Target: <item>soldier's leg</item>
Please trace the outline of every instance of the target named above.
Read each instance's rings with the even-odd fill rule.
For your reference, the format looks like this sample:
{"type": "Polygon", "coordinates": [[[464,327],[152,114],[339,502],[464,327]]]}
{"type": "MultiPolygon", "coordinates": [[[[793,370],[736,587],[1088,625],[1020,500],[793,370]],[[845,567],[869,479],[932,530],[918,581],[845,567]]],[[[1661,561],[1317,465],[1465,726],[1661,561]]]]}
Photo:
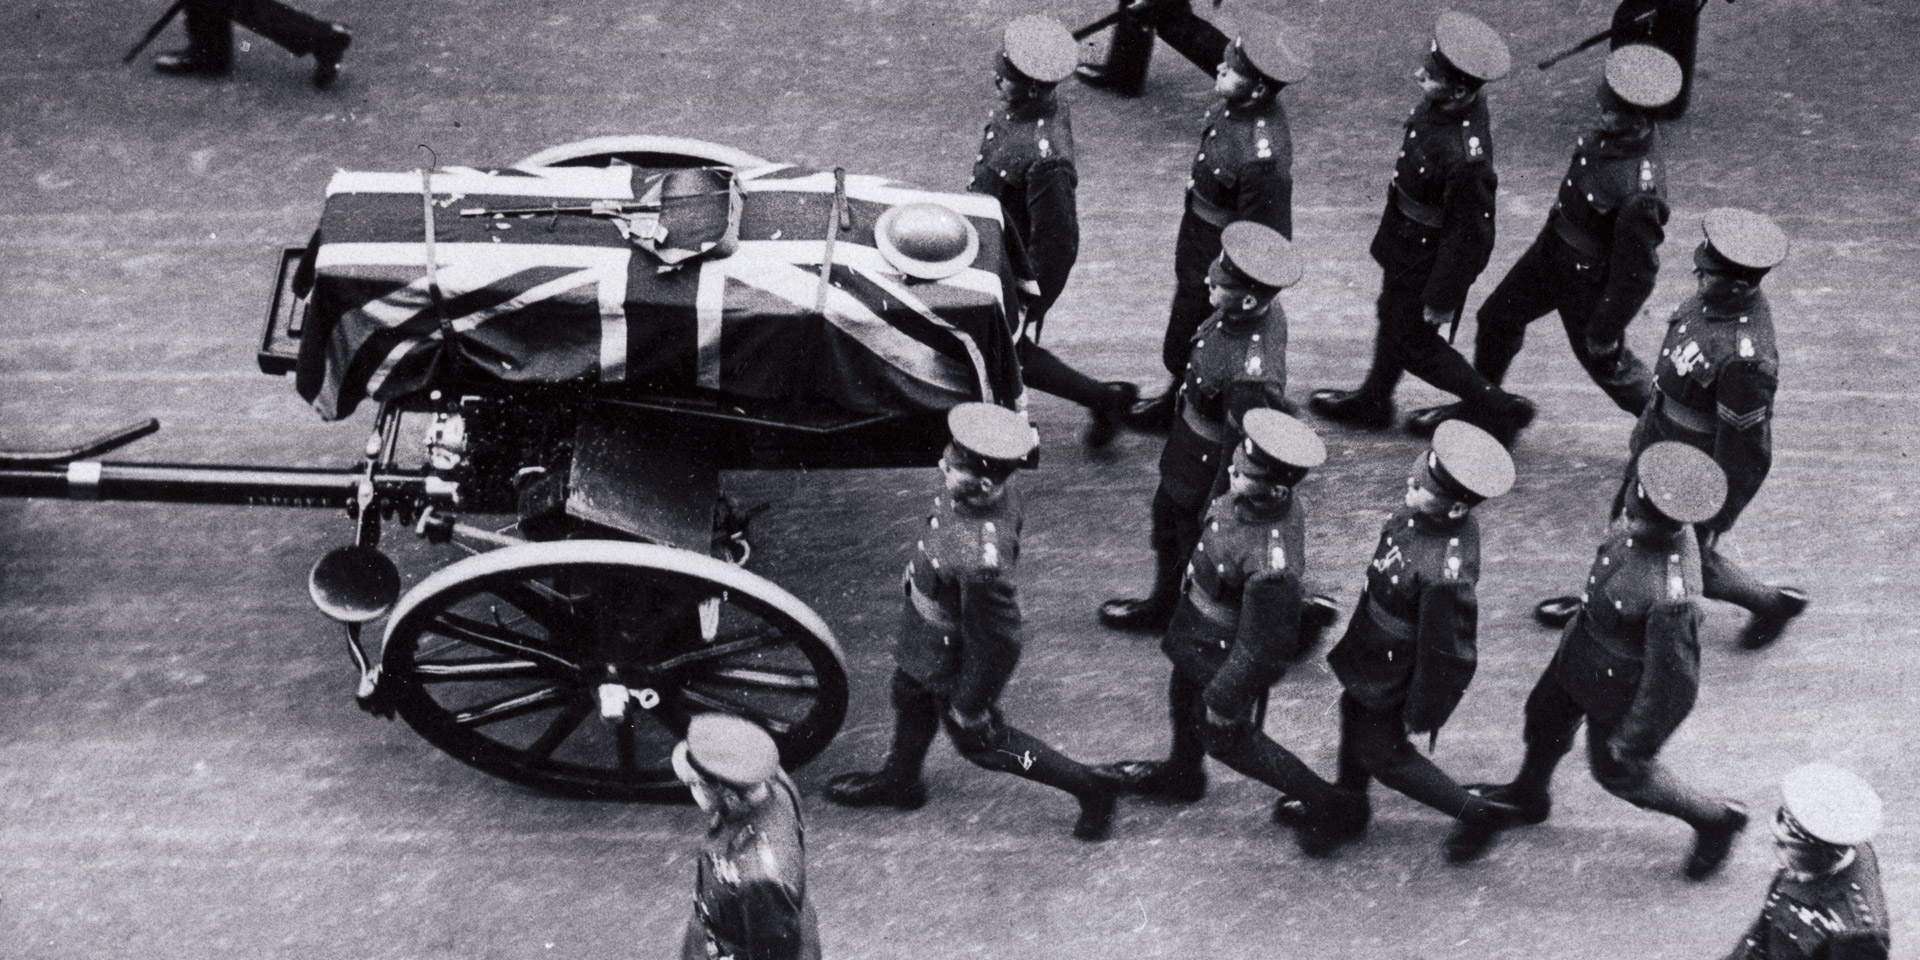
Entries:
{"type": "Polygon", "coordinates": [[[1131,383],[1098,381],[1071,367],[1050,351],[1022,336],[1016,347],[1022,367],[1023,382],[1036,390],[1068,400],[1092,411],[1095,419],[1086,432],[1087,446],[1098,448],[1106,446],[1113,438],[1124,416],[1138,399],[1138,388],[1131,383]]]}
{"type": "Polygon", "coordinates": [[[1544,819],[1549,804],[1551,780],[1558,763],[1572,749],[1579,727],[1585,718],[1584,711],[1569,695],[1554,676],[1551,664],[1537,682],[1525,703],[1523,738],[1525,752],[1520,770],[1504,790],[1498,792],[1476,791],[1491,798],[1517,804],[1539,814],[1539,819],[1544,819]]]}
{"type": "Polygon", "coordinates": [[[1542,240],[1537,239],[1514,264],[1477,311],[1474,368],[1494,385],[1502,384],[1513,360],[1523,346],[1527,326],[1555,308],[1553,285],[1558,281],[1542,240]]]}
{"type": "Polygon", "coordinates": [[[1207,784],[1204,768],[1205,748],[1202,735],[1204,708],[1201,698],[1203,686],[1188,677],[1177,666],[1172,669],[1168,687],[1168,714],[1171,730],[1171,747],[1165,760],[1124,760],[1104,765],[1101,769],[1128,792],[1180,802],[1195,802],[1204,796],[1207,784]]]}
{"type": "Polygon", "coordinates": [[[156,68],[166,72],[198,72],[216,74],[230,72],[233,57],[232,22],[228,3],[224,0],[189,0],[183,8],[184,26],[188,40],[187,48],[179,53],[163,56],[155,60],[156,68]]]}
{"type": "Polygon", "coordinates": [[[1750,618],[1738,637],[1738,644],[1747,649],[1758,649],[1769,645],[1783,633],[1789,624],[1805,610],[1809,602],[1808,594],[1798,587],[1773,587],[1755,578],[1718,549],[1720,533],[1697,525],[1696,530],[1701,545],[1703,593],[1707,598],[1731,602],[1749,611],[1750,618]]]}
{"type": "Polygon", "coordinates": [[[1103,840],[1109,834],[1116,784],[1030,734],[1006,723],[997,707],[993,707],[987,726],[978,729],[959,726],[949,711],[942,714],[950,738],[963,757],[981,768],[1010,774],[1067,792],[1080,802],[1080,816],[1073,829],[1075,837],[1085,840],[1103,840]]]}
{"type": "Polygon", "coordinates": [[[1593,309],[1599,298],[1599,287],[1582,283],[1565,294],[1560,310],[1561,321],[1574,355],[1595,383],[1623,410],[1637,417],[1644,412],[1653,395],[1652,370],[1627,347],[1623,338],[1611,355],[1595,355],[1587,346],[1586,331],[1593,309]]]}
{"type": "Polygon", "coordinates": [[[1079,78],[1090,85],[1107,89],[1126,96],[1139,96],[1143,90],[1149,68],[1155,37],[1152,16],[1128,10],[1133,0],[1117,0],[1121,15],[1114,25],[1106,60],[1098,64],[1084,64],[1076,71],[1079,78]]]}
{"type": "Polygon", "coordinates": [[[1341,702],[1343,729],[1341,786],[1348,786],[1345,760],[1349,743],[1357,761],[1384,785],[1452,817],[1472,822],[1491,819],[1491,804],[1467,791],[1418,750],[1405,736],[1398,713],[1369,710],[1351,697],[1343,694],[1341,702]]]}
{"type": "Polygon", "coordinates": [[[299,56],[313,54],[325,48],[334,36],[334,25],[273,0],[229,0],[232,20],[299,56]]]}
{"type": "Polygon", "coordinates": [[[1695,843],[1684,869],[1690,879],[1701,880],[1717,871],[1730,852],[1735,837],[1749,822],[1745,807],[1737,801],[1710,797],[1692,788],[1654,757],[1616,758],[1605,746],[1613,731],[1612,724],[1594,723],[1589,728],[1589,758],[1595,778],[1607,791],[1639,807],[1673,816],[1692,826],[1696,832],[1695,843]]]}
{"type": "Polygon", "coordinates": [[[924,804],[927,794],[920,775],[930,746],[940,728],[941,700],[903,671],[896,669],[892,678],[891,699],[896,716],[891,745],[879,771],[840,773],[829,780],[825,793],[829,800],[852,806],[888,805],[912,810],[924,804]]]}
{"type": "Polygon", "coordinates": [[[1205,281],[1208,268],[1221,251],[1221,231],[1189,210],[1183,216],[1176,241],[1175,262],[1176,289],[1171,305],[1168,324],[1163,341],[1163,364],[1176,381],[1183,376],[1192,351],[1192,338],[1212,312],[1205,281]]]}
{"type": "Polygon", "coordinates": [[[1290,751],[1275,741],[1249,720],[1234,726],[1203,725],[1203,740],[1208,754],[1241,774],[1264,783],[1306,807],[1305,818],[1350,831],[1365,822],[1365,799],[1354,790],[1344,789],[1322,778],[1290,751]]]}
{"type": "Polygon", "coordinates": [[[1147,597],[1110,600],[1101,605],[1100,618],[1103,624],[1120,629],[1163,630],[1171,618],[1178,598],[1185,565],[1199,537],[1200,519],[1194,511],[1179,503],[1162,488],[1157,488],[1151,509],[1150,545],[1154,556],[1154,579],[1147,597]]]}
{"type": "Polygon", "coordinates": [[[1195,14],[1188,0],[1178,0],[1167,4],[1154,25],[1160,39],[1185,57],[1209,77],[1214,76],[1223,57],[1229,38],[1211,22],[1195,14]]]}
{"type": "Polygon", "coordinates": [[[1370,367],[1361,384],[1352,390],[1322,389],[1310,394],[1309,407],[1317,413],[1335,421],[1378,430],[1392,424],[1393,417],[1393,394],[1403,371],[1400,340],[1407,335],[1407,314],[1411,311],[1414,324],[1422,327],[1417,290],[1389,270],[1384,277],[1381,291],[1376,301],[1377,324],[1370,367]]]}

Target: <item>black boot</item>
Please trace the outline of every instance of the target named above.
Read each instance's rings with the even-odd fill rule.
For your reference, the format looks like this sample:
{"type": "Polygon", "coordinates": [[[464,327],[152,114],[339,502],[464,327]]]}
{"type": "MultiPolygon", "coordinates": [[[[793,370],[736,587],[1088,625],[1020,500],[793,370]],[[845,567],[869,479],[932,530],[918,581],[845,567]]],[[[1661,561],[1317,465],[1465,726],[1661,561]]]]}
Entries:
{"type": "Polygon", "coordinates": [[[1524,822],[1520,808],[1514,805],[1480,798],[1476,805],[1461,815],[1447,837],[1444,847],[1447,862],[1455,864],[1466,864],[1480,859],[1493,844],[1502,830],[1524,822]]]}
{"type": "Polygon", "coordinates": [[[1688,879],[1696,881],[1707,879],[1718,871],[1730,854],[1734,841],[1749,823],[1749,815],[1743,804],[1730,801],[1725,804],[1725,813],[1720,820],[1712,824],[1696,827],[1696,842],[1683,871],[1688,879]]]}
{"type": "Polygon", "coordinates": [[[1738,638],[1739,647],[1749,650],[1757,650],[1768,646],[1781,636],[1791,621],[1803,613],[1809,602],[1809,596],[1805,591],[1794,587],[1783,587],[1778,589],[1774,604],[1770,610],[1754,613],[1738,638]]]}
{"type": "Polygon", "coordinates": [[[1549,817],[1551,809],[1551,795],[1543,791],[1535,792],[1523,787],[1517,782],[1506,784],[1469,784],[1464,787],[1476,796],[1499,805],[1513,808],[1514,821],[1519,824],[1534,825],[1544,822],[1549,817]]]}
{"type": "Polygon", "coordinates": [[[1503,446],[1511,448],[1519,433],[1534,421],[1536,414],[1535,404],[1525,398],[1492,388],[1496,396],[1491,403],[1479,404],[1462,410],[1461,418],[1480,427],[1496,438],[1503,446]]]}
{"type": "Polygon", "coordinates": [[[156,56],[152,65],[157,72],[178,75],[193,75],[213,77],[226,76],[231,72],[231,63],[189,48],[156,56]]]}
{"type": "Polygon", "coordinates": [[[1370,820],[1370,805],[1363,792],[1338,789],[1343,798],[1338,807],[1321,811],[1312,810],[1303,802],[1285,794],[1277,800],[1272,813],[1273,822],[1291,827],[1295,830],[1297,846],[1305,856],[1315,859],[1327,859],[1348,843],[1355,841],[1363,835],[1370,820]]]}
{"type": "Polygon", "coordinates": [[[1139,399],[1139,389],[1135,384],[1128,382],[1109,382],[1101,385],[1106,397],[1098,407],[1089,407],[1090,421],[1082,436],[1083,443],[1088,449],[1097,450],[1104,449],[1111,443],[1130,416],[1130,412],[1139,399]]]}
{"type": "Polygon", "coordinates": [[[1455,402],[1415,410],[1408,418],[1405,425],[1408,432],[1419,437],[1431,437],[1438,424],[1447,420],[1459,418],[1463,411],[1463,405],[1455,402]]]}
{"type": "Polygon", "coordinates": [[[1102,778],[1101,785],[1096,789],[1079,794],[1080,813],[1072,829],[1072,835],[1077,839],[1088,842],[1099,842],[1108,839],[1111,832],[1111,825],[1117,803],[1117,789],[1102,778]]]}
{"type": "Polygon", "coordinates": [[[312,85],[320,89],[328,89],[338,77],[340,62],[353,39],[346,29],[338,24],[332,24],[330,34],[313,50],[316,64],[312,77],[312,85]]]}
{"type": "Polygon", "coordinates": [[[1309,398],[1309,408],[1321,416],[1336,422],[1371,430],[1383,429],[1392,425],[1394,417],[1394,409],[1391,398],[1372,395],[1362,390],[1321,389],[1313,392],[1309,398]]]}
{"type": "Polygon", "coordinates": [[[1563,595],[1548,598],[1536,604],[1533,615],[1537,622],[1545,626],[1557,629],[1563,627],[1577,615],[1584,603],[1578,595],[1563,595]]]}
{"type": "Polygon", "coordinates": [[[870,772],[850,772],[837,775],[830,779],[824,792],[828,799],[841,805],[853,807],[890,806],[903,810],[917,810],[927,801],[927,791],[923,782],[917,779],[905,780],[883,769],[870,772]]]}
{"type": "Polygon", "coordinates": [[[1209,783],[1203,766],[1171,760],[1127,760],[1114,762],[1095,768],[1097,774],[1112,781],[1120,791],[1182,804],[1196,802],[1204,797],[1209,783]]]}
{"type": "Polygon", "coordinates": [[[1136,402],[1124,418],[1125,426],[1146,433],[1165,434],[1171,430],[1176,410],[1176,398],[1180,384],[1175,380],[1161,395],[1136,402]]]}

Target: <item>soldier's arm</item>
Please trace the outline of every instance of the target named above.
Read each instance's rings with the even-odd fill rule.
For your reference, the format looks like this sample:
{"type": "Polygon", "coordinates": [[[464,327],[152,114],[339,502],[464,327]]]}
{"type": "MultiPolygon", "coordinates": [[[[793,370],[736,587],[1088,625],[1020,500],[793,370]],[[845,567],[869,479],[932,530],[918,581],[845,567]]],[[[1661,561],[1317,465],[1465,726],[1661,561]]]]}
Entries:
{"type": "Polygon", "coordinates": [[[1021,651],[1021,617],[1016,586],[1004,576],[988,572],[963,580],[960,590],[960,629],[964,639],[960,673],[951,702],[954,711],[966,717],[979,716],[996,702],[1017,664],[1021,651]]]}
{"type": "Polygon", "coordinates": [[[1831,960],[1886,960],[1890,955],[1890,937],[1885,929],[1848,930],[1837,933],[1829,941],[1826,956],[1831,960]]]}
{"type": "Polygon", "coordinates": [[[1239,182],[1237,219],[1254,221],[1269,226],[1291,241],[1293,232],[1291,215],[1292,183],[1290,172],[1272,159],[1254,161],[1242,168],[1239,182]]]}
{"type": "Polygon", "coordinates": [[[1475,672],[1477,663],[1477,593],[1472,582],[1464,580],[1444,580],[1422,584],[1417,617],[1414,669],[1402,715],[1408,731],[1416,733],[1436,731],[1447,721],[1463,696],[1475,672]]]}
{"type": "Polygon", "coordinates": [[[744,939],[742,960],[786,960],[797,955],[802,936],[804,906],[801,893],[777,876],[761,876],[745,877],[735,893],[744,939]]]}
{"type": "Polygon", "coordinates": [[[1043,310],[1057,300],[1077,259],[1080,240],[1076,201],[1077,174],[1072,164],[1058,156],[1033,163],[1028,171],[1027,198],[1032,237],[1029,253],[1041,295],[1040,306],[1043,310]]]}
{"type": "Polygon", "coordinates": [[[1301,580],[1294,569],[1261,571],[1249,578],[1244,587],[1236,637],[1227,659],[1203,691],[1204,704],[1216,714],[1237,718],[1248,717],[1258,696],[1283,676],[1287,665],[1297,653],[1302,595],[1301,580]]]}
{"type": "Polygon", "coordinates": [[[1690,597],[1661,600],[1650,609],[1645,626],[1644,660],[1641,678],[1633,700],[1607,746],[1622,758],[1650,758],[1656,753],[1690,711],[1697,697],[1699,677],[1699,653],[1698,630],[1703,615],[1697,602],[1690,597]]]}
{"type": "Polygon", "coordinates": [[[1656,282],[1659,268],[1658,248],[1664,239],[1664,226],[1670,214],[1669,206],[1655,194],[1642,192],[1634,194],[1624,201],[1616,219],[1611,255],[1604,287],[1587,325],[1587,341],[1592,346],[1616,344],[1649,296],[1656,282]]]}
{"type": "Polygon", "coordinates": [[[1480,161],[1462,163],[1446,181],[1443,200],[1444,220],[1435,262],[1421,297],[1424,306],[1437,312],[1457,311],[1464,304],[1469,288],[1488,263],[1495,239],[1495,200],[1497,177],[1490,162],[1480,161]]]}
{"type": "Polygon", "coordinates": [[[1770,418],[1777,385],[1777,365],[1758,357],[1740,357],[1724,366],[1716,383],[1716,429],[1712,457],[1726,468],[1728,491],[1723,510],[1707,525],[1713,529],[1725,529],[1757,493],[1771,466],[1770,418]]]}

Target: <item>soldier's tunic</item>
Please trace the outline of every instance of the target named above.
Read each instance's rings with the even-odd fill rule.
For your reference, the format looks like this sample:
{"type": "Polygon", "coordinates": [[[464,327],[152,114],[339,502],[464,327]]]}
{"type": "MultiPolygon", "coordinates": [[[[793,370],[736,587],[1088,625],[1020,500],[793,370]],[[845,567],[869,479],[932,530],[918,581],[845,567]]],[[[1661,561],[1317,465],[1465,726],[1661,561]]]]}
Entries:
{"type": "Polygon", "coordinates": [[[891,690],[897,725],[888,764],[916,781],[928,749],[943,721],[960,755],[980,767],[1013,774],[1081,796],[1098,788],[1087,769],[1031,735],[1004,722],[996,702],[1022,655],[1021,616],[1014,579],[1023,514],[1014,490],[1007,490],[993,506],[975,509],[943,492],[936,497],[903,579],[904,607],[894,651],[897,666],[891,690]],[[967,716],[990,715],[990,724],[982,735],[955,724],[947,707],[967,716]]]}
{"type": "Polygon", "coordinates": [[[1651,396],[1650,370],[1624,345],[1623,334],[1653,289],[1659,268],[1658,250],[1670,210],[1665,198],[1663,162],[1655,149],[1653,135],[1622,139],[1591,132],[1579,139],[1546,226],[1478,310],[1475,366],[1491,383],[1500,384],[1523,343],[1528,323],[1557,310],[1572,349],[1585,370],[1620,408],[1638,416],[1651,396]],[[1588,345],[1620,341],[1618,352],[1597,356],[1588,345]]]}
{"type": "Polygon", "coordinates": [[[1425,100],[1409,113],[1383,215],[1369,251],[1383,269],[1374,364],[1365,393],[1390,394],[1402,369],[1461,397],[1476,397],[1487,392],[1486,381],[1423,317],[1425,307],[1440,312],[1461,310],[1471,285],[1486,265],[1494,244],[1496,177],[1486,97],[1482,94],[1460,111],[1447,111],[1425,100]]]}
{"type": "Polygon", "coordinates": [[[969,183],[969,190],[998,198],[1006,219],[1010,243],[1018,245],[1014,261],[1021,275],[1036,281],[1040,296],[1027,307],[1028,324],[1037,326],[1060,295],[1077,258],[1079,243],[1076,197],[1077,173],[1069,107],[1055,97],[1010,106],[1004,105],[990,110],[969,183]]]}
{"type": "Polygon", "coordinates": [[[1168,371],[1178,377],[1185,367],[1194,333],[1212,312],[1205,283],[1207,270],[1221,252],[1221,231],[1231,222],[1247,220],[1267,225],[1291,240],[1292,146],[1286,113],[1277,98],[1257,107],[1221,103],[1208,110],[1200,143],[1191,166],[1185,209],[1176,240],[1175,257],[1176,288],[1163,347],[1163,360],[1168,371]]]}
{"type": "Polygon", "coordinates": [[[1583,716],[1588,724],[1589,763],[1595,779],[1610,792],[1641,807],[1673,815],[1696,827],[1715,824],[1724,818],[1724,805],[1687,787],[1658,761],[1657,753],[1693,707],[1699,689],[1700,559],[1696,539],[1684,534],[1659,544],[1632,535],[1623,517],[1598,550],[1582,594],[1583,608],[1565,628],[1558,651],[1525,703],[1525,737],[1529,767],[1545,758],[1544,776],[1551,777],[1551,762],[1569,751],[1583,716]]]}
{"type": "Polygon", "coordinates": [[[1709,309],[1697,294],[1676,308],[1655,365],[1653,402],[1649,404],[1631,436],[1627,477],[1633,477],[1638,455],[1653,443],[1669,440],[1686,443],[1710,455],[1727,476],[1727,497],[1721,512],[1700,525],[1705,596],[1758,611],[1772,602],[1775,593],[1717,550],[1717,536],[1730,530],[1764,482],[1771,465],[1771,417],[1780,364],[1770,310],[1764,294],[1757,289],[1741,301],[1709,309]]]}
{"type": "Polygon", "coordinates": [[[1870,844],[1853,846],[1854,860],[1832,875],[1812,880],[1800,880],[1783,870],[1775,875],[1759,917],[1726,960],[1883,960],[1890,955],[1890,928],[1877,858],[1870,844]]]}
{"type": "Polygon", "coordinates": [[[683,939],[681,960],[817,960],[821,956],[816,914],[807,898],[804,859],[804,829],[795,788],[783,774],[767,785],[774,796],[747,814],[734,818],[714,817],[698,859],[694,911],[683,939]]]}
{"type": "Polygon", "coordinates": [[[1199,521],[1236,443],[1242,438],[1241,419],[1253,407],[1279,408],[1285,400],[1288,327],[1284,310],[1276,300],[1258,317],[1231,316],[1222,311],[1209,318],[1194,337],[1193,352],[1186,365],[1176,404],[1176,416],[1159,461],[1160,480],[1152,506],[1152,533],[1156,550],[1169,550],[1176,561],[1189,555],[1199,537],[1199,521]]]}
{"type": "Polygon", "coordinates": [[[1480,534],[1477,519],[1470,514],[1455,520],[1426,516],[1403,506],[1386,520],[1367,572],[1367,587],[1341,640],[1327,658],[1343,689],[1339,783],[1351,789],[1363,789],[1370,778],[1456,817],[1477,801],[1408,742],[1407,732],[1437,734],[1464,693],[1476,665],[1477,601],[1476,588],[1480,567],[1480,534]]]}
{"type": "Polygon", "coordinates": [[[1302,583],[1305,570],[1303,510],[1291,496],[1277,509],[1256,506],[1230,493],[1211,502],[1188,566],[1180,600],[1161,647],[1174,666],[1169,686],[1169,715],[1173,726],[1173,761],[1197,764],[1202,752],[1311,806],[1317,815],[1340,808],[1341,799],[1333,787],[1262,731],[1256,722],[1269,689],[1299,655],[1302,583]],[[1207,708],[1238,723],[1228,729],[1205,723],[1207,708]]]}

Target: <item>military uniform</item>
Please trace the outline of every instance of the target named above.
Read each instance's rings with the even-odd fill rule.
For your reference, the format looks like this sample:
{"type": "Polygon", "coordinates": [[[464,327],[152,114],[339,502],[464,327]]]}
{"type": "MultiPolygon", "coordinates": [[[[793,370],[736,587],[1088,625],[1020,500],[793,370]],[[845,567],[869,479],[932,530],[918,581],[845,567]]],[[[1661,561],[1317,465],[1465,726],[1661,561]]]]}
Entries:
{"type": "Polygon", "coordinates": [[[1649,44],[1664,51],[1675,60],[1681,71],[1681,90],[1671,103],[1657,110],[1655,115],[1662,120],[1677,119],[1685,113],[1690,99],[1700,18],[1707,0],[1621,0],[1610,21],[1610,48],[1614,49],[1633,44],[1649,44]]]}
{"type": "Polygon", "coordinates": [[[698,714],[690,721],[686,741],[674,750],[674,768],[684,781],[713,783],[740,791],[741,803],[715,811],[697,860],[694,908],[682,941],[682,960],[817,960],[821,955],[816,913],[807,898],[803,821],[797,788],[778,766],[777,748],[765,732],[742,718],[723,714],[698,714]],[[760,789],[757,800],[746,799],[760,789]]]}
{"type": "Polygon", "coordinates": [[[1391,424],[1393,393],[1403,370],[1464,399],[1469,418],[1507,439],[1532,416],[1531,407],[1490,383],[1426,321],[1426,312],[1459,314],[1469,288],[1488,262],[1494,243],[1496,177],[1487,100],[1479,86],[1505,76],[1511,63],[1505,44],[1485,23],[1451,10],[1440,15],[1429,55],[1434,79],[1469,86],[1476,91],[1464,102],[1423,100],[1409,112],[1381,220],[1369,252],[1383,270],[1373,362],[1364,383],[1354,391],[1317,390],[1311,400],[1314,410],[1337,420],[1375,428],[1391,424]]]}
{"type": "Polygon", "coordinates": [[[1512,486],[1513,462],[1494,437],[1456,421],[1440,426],[1414,480],[1442,496],[1440,513],[1403,506],[1388,517],[1367,570],[1367,586],[1342,638],[1327,658],[1342,687],[1338,785],[1363,792],[1372,779],[1464,822],[1491,821],[1497,811],[1451,779],[1407,740],[1409,732],[1436,736],[1461,699],[1474,673],[1477,656],[1477,583],[1480,572],[1480,532],[1477,518],[1467,511],[1454,516],[1446,508],[1456,503],[1469,507],[1512,486]]]}
{"type": "Polygon", "coordinates": [[[237,23],[278,44],[297,56],[313,55],[316,59],[315,86],[328,87],[337,75],[338,63],[352,39],[342,26],[318,19],[273,0],[187,0],[183,9],[189,44],[185,51],[156,58],[155,67],[163,72],[220,75],[230,72],[233,55],[232,25],[237,23]]]}
{"type": "MultiPolygon", "coordinates": [[[[1650,129],[1641,136],[1614,137],[1597,131],[1580,137],[1545,227],[1478,310],[1474,365],[1492,384],[1502,383],[1525,338],[1527,324],[1557,310],[1573,352],[1587,373],[1621,409],[1638,416],[1651,396],[1649,368],[1624,345],[1623,334],[1655,286],[1659,266],[1658,251],[1670,213],[1665,194],[1665,167],[1650,129]],[[1596,354],[1595,348],[1615,345],[1611,353],[1596,354]]],[[[1634,60],[1633,52],[1659,53],[1642,46],[1618,51],[1613,57],[1634,60]]],[[[1642,99],[1664,103],[1671,95],[1663,86],[1657,94],[1642,99]]]]}
{"type": "Polygon", "coordinates": [[[1481,792],[1532,812],[1530,819],[1545,819],[1553,768],[1570,749],[1583,719],[1588,726],[1588,756],[1594,778],[1608,791],[1640,807],[1675,816],[1696,828],[1697,844],[1687,869],[1690,877],[1701,879],[1718,868],[1747,817],[1740,805],[1696,792],[1658,761],[1659,750],[1692,710],[1698,691],[1701,568],[1698,545],[1683,527],[1718,511],[1726,488],[1711,460],[1687,446],[1668,443],[1651,448],[1639,459],[1637,488],[1648,493],[1635,509],[1643,516],[1662,517],[1661,528],[1680,525],[1661,537],[1636,532],[1632,518],[1618,518],[1598,550],[1583,591],[1584,608],[1566,627],[1556,654],[1525,704],[1525,762],[1513,783],[1481,792]]]}
{"type": "Polygon", "coordinates": [[[1193,13],[1191,0],[1118,0],[1119,19],[1115,22],[1107,56],[1101,64],[1081,67],[1079,74],[1083,81],[1128,96],[1140,96],[1147,78],[1156,35],[1209,76],[1217,69],[1228,39],[1216,26],[1193,13]]]}
{"type": "Polygon", "coordinates": [[[1214,500],[1207,510],[1162,649],[1174,666],[1168,689],[1172,745],[1168,761],[1125,761],[1107,768],[1139,791],[1164,793],[1168,782],[1180,785],[1171,791],[1189,800],[1199,798],[1191,783],[1204,790],[1203,758],[1210,755],[1235,770],[1271,786],[1305,807],[1306,825],[1350,833],[1366,813],[1358,795],[1329,784],[1260,729],[1267,691],[1303,653],[1304,516],[1291,488],[1325,457],[1325,448],[1306,425],[1268,408],[1247,413],[1247,438],[1233,454],[1243,470],[1271,477],[1272,484],[1286,488],[1279,496],[1257,499],[1231,492],[1214,500]]]}
{"type": "MultiPolygon", "coordinates": [[[[1016,493],[1006,489],[991,505],[972,505],[943,490],[935,497],[902,580],[902,615],[893,650],[897,668],[892,681],[892,701],[896,714],[892,746],[880,772],[843,774],[829,782],[828,798],[849,805],[889,804],[911,809],[925,801],[921,772],[930,745],[942,723],[963,758],[983,768],[1012,774],[1066,791],[1082,801],[1082,817],[1074,832],[1083,839],[1104,839],[1112,811],[1112,789],[1087,769],[1031,735],[1004,722],[997,702],[1022,653],[1021,614],[1013,575],[1019,558],[1022,512],[1016,493]],[[985,724],[969,728],[955,716],[987,718],[985,724]]],[[[986,462],[1012,463],[1032,451],[1031,429],[1016,413],[983,404],[963,404],[949,415],[956,436],[949,457],[974,451],[986,462]],[[970,437],[970,430],[1024,435],[1018,454],[1008,444],[997,450],[970,437]]]]}
{"type": "Polygon", "coordinates": [[[1726,960],[1883,960],[1890,955],[1890,927],[1877,857],[1868,842],[1881,826],[1882,804],[1877,794],[1859,776],[1829,763],[1810,763],[1789,771],[1782,784],[1783,801],[1773,827],[1785,866],[1775,875],[1758,917],[1726,960]]]}

